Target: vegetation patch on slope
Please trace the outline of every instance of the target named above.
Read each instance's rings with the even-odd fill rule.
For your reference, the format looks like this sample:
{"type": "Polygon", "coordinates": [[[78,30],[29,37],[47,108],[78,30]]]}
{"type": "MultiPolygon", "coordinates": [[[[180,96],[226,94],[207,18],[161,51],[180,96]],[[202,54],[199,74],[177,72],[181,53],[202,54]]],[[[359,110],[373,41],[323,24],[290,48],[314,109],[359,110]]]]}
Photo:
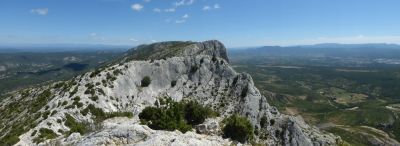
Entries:
{"type": "Polygon", "coordinates": [[[142,124],[148,125],[151,128],[157,130],[165,130],[172,131],[176,129],[184,133],[191,130],[194,125],[200,124],[204,122],[206,118],[215,116],[218,114],[209,108],[201,106],[200,104],[194,101],[184,101],[176,102],[169,98],[160,99],[160,100],[156,102],[156,107],[146,107],[139,115],[142,124]]]}

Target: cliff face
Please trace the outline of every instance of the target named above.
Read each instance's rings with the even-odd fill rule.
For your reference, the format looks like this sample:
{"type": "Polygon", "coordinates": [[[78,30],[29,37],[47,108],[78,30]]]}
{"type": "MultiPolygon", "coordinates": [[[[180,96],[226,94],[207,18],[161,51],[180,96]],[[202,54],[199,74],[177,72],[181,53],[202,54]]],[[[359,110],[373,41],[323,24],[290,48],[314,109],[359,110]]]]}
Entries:
{"type": "Polygon", "coordinates": [[[16,127],[15,124],[30,120],[33,124],[28,127],[22,126],[25,131],[21,132],[17,145],[30,145],[50,143],[80,145],[215,145],[225,145],[232,144],[231,140],[223,139],[220,134],[198,134],[194,132],[181,133],[177,131],[161,131],[153,130],[144,125],[139,124],[138,114],[147,106],[153,106],[157,99],[165,97],[170,97],[177,102],[183,99],[195,100],[203,105],[211,107],[220,113],[220,118],[211,119],[217,127],[222,118],[235,113],[247,117],[258,132],[255,139],[258,143],[272,145],[336,145],[339,138],[330,134],[324,133],[313,127],[308,125],[299,117],[294,117],[280,114],[275,107],[269,105],[265,97],[256,88],[250,75],[237,73],[230,67],[225,47],[219,41],[207,41],[205,42],[167,42],[141,46],[128,52],[116,62],[92,72],[84,74],[64,83],[55,83],[51,85],[39,88],[25,90],[17,93],[3,102],[0,107],[0,111],[6,111],[13,117],[6,117],[0,122],[5,125],[0,130],[3,138],[13,131],[10,127],[16,127]],[[106,113],[115,112],[128,112],[133,113],[133,118],[112,118],[96,124],[96,119],[92,110],[88,113],[83,112],[89,107],[94,107],[102,110],[106,113]],[[92,128],[85,134],[67,133],[74,130],[71,127],[71,117],[78,122],[84,122],[92,128]],[[43,128],[52,130],[55,135],[48,140],[44,139],[38,142],[43,128]],[[148,75],[152,81],[148,87],[141,87],[141,80],[148,75]],[[17,108],[17,112],[6,110],[12,106],[17,108]],[[260,123],[262,118],[268,122],[262,127],[260,123]],[[23,107],[28,105],[38,107],[35,109],[23,107]],[[36,102],[39,97],[44,103],[39,104],[36,102]],[[42,116],[33,116],[38,113],[42,116]]]}

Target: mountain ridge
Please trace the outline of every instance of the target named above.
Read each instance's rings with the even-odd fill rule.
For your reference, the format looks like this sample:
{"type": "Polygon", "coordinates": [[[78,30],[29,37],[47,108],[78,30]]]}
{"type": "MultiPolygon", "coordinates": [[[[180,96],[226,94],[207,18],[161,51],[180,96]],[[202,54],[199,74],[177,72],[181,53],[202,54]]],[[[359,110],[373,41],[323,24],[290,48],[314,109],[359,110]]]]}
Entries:
{"type": "MultiPolygon", "coordinates": [[[[229,64],[225,47],[218,41],[209,41],[196,43],[192,42],[180,48],[172,48],[179,50],[173,54],[169,53],[170,48],[155,56],[151,55],[131,57],[130,51],[116,63],[112,63],[102,68],[84,74],[65,82],[60,82],[37,88],[26,89],[18,92],[3,101],[0,106],[0,111],[7,114],[2,115],[0,123],[6,125],[0,128],[2,134],[0,141],[18,145],[42,145],[52,143],[64,145],[70,144],[75,145],[97,145],[101,144],[112,145],[166,145],[170,144],[183,145],[222,145],[233,144],[231,140],[223,138],[219,135],[203,135],[192,132],[184,133],[153,130],[144,125],[140,125],[137,115],[146,107],[153,106],[161,97],[169,97],[176,101],[187,100],[193,100],[220,113],[220,118],[235,114],[239,114],[247,118],[258,131],[255,141],[262,144],[273,145],[335,145],[340,143],[340,138],[320,131],[315,127],[307,125],[301,118],[280,114],[275,107],[270,106],[267,102],[266,97],[261,94],[255,86],[250,75],[235,72],[229,64]],[[93,111],[101,111],[107,115],[128,115],[132,114],[133,118],[111,118],[95,123],[99,116],[93,111]],[[86,123],[88,127],[95,127],[88,133],[74,130],[75,126],[86,126],[78,123],[86,123]],[[148,87],[140,86],[141,80],[146,77],[152,78],[148,87]],[[268,125],[261,126],[260,121],[263,117],[267,118],[268,125]],[[21,129],[14,130],[15,126],[21,129]],[[172,86],[173,81],[176,85],[172,86]]],[[[166,48],[162,45],[156,48],[166,48]]],[[[221,122],[218,118],[213,121],[221,122]]],[[[163,43],[152,44],[156,46],[163,43]]]]}

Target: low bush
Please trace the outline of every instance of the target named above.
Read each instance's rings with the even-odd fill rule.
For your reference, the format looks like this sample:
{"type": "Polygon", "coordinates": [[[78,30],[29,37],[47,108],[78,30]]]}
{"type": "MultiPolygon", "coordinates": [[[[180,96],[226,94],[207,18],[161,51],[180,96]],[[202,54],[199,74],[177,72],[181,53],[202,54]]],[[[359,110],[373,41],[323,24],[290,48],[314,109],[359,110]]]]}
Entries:
{"type": "Polygon", "coordinates": [[[223,128],[224,137],[233,139],[242,143],[244,143],[247,141],[252,139],[253,137],[253,128],[250,122],[247,118],[239,116],[235,114],[225,119],[224,120],[225,125],[223,128]]]}
{"type": "Polygon", "coordinates": [[[93,96],[89,97],[92,101],[96,101],[100,98],[97,96],[93,96]]]}
{"type": "Polygon", "coordinates": [[[45,128],[41,128],[39,131],[39,136],[33,139],[33,142],[37,144],[42,142],[48,139],[53,139],[57,137],[57,134],[55,133],[50,129],[45,128]]]}
{"type": "Polygon", "coordinates": [[[69,130],[68,135],[73,134],[71,133],[77,132],[81,134],[82,135],[88,132],[89,131],[89,127],[88,125],[84,123],[78,122],[70,115],[68,114],[66,114],[66,118],[65,125],[66,126],[70,128],[70,132],[69,130]]]}
{"type": "Polygon", "coordinates": [[[85,116],[90,112],[92,115],[95,122],[100,122],[106,119],[117,117],[126,117],[131,118],[133,117],[133,113],[131,112],[105,112],[100,108],[96,108],[93,104],[89,104],[85,109],[81,110],[81,114],[85,116]]]}
{"type": "Polygon", "coordinates": [[[266,127],[268,123],[267,124],[268,120],[269,119],[265,116],[263,116],[260,120],[260,125],[263,129],[265,125],[266,127]]]}
{"type": "Polygon", "coordinates": [[[200,68],[196,65],[194,66],[192,66],[190,70],[190,73],[194,73],[200,68]]]}
{"type": "Polygon", "coordinates": [[[192,129],[193,126],[202,123],[208,117],[215,115],[215,112],[208,108],[203,107],[196,102],[175,102],[170,99],[160,100],[159,102],[161,106],[159,107],[146,107],[139,115],[142,124],[146,124],[151,128],[157,130],[165,130],[172,131],[176,129],[184,133],[192,129]]]}
{"type": "Polygon", "coordinates": [[[216,113],[209,108],[204,107],[197,103],[198,102],[191,101],[185,104],[185,119],[186,119],[188,124],[193,125],[197,125],[203,123],[207,117],[214,116],[216,116],[216,113]]]}
{"type": "Polygon", "coordinates": [[[174,80],[172,81],[171,82],[171,87],[175,87],[175,86],[177,82],[178,81],[174,80]]]}
{"type": "Polygon", "coordinates": [[[150,77],[149,76],[145,76],[141,81],[141,87],[148,87],[150,85],[151,81],[150,77]]]}

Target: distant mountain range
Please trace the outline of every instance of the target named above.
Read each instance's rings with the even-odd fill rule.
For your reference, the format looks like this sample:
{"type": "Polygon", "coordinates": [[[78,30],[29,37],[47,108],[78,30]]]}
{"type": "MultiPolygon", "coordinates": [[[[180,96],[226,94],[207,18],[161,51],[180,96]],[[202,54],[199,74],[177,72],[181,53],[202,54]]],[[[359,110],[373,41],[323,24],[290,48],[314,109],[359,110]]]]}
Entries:
{"type": "Polygon", "coordinates": [[[400,45],[392,44],[344,44],[328,43],[326,44],[309,45],[293,46],[284,47],[278,46],[265,46],[256,48],[240,49],[231,49],[229,53],[232,56],[244,56],[242,55],[251,56],[295,56],[302,57],[300,56],[307,57],[358,57],[381,58],[400,58],[400,45]]]}
{"type": "Polygon", "coordinates": [[[113,50],[118,51],[125,51],[129,49],[134,47],[135,46],[121,45],[116,45],[96,44],[0,44],[0,53],[24,52],[55,52],[76,51],[100,51],[104,50],[113,51],[113,50]]]}

